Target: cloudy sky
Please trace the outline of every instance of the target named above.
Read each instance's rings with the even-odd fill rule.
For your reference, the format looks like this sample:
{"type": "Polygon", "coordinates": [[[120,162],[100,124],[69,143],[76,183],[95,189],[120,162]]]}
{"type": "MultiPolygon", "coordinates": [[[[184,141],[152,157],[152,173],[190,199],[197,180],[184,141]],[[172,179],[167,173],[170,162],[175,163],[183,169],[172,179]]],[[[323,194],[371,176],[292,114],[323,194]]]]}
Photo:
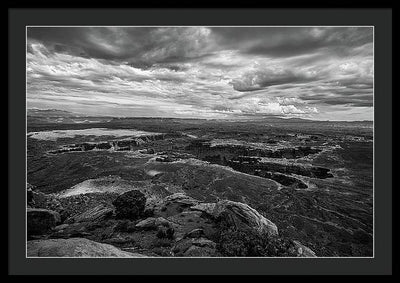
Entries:
{"type": "Polygon", "coordinates": [[[248,118],[269,116],[296,117],[320,120],[373,120],[373,29],[368,27],[143,27],[28,27],[27,32],[27,108],[56,109],[92,115],[227,118],[248,118]]]}

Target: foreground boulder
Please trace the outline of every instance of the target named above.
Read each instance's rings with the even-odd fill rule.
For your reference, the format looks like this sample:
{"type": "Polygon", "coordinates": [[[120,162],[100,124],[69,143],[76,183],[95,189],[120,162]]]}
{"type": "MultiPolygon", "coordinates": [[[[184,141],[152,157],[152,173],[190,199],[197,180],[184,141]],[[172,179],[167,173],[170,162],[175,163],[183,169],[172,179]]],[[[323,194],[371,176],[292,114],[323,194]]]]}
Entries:
{"type": "Polygon", "coordinates": [[[211,203],[209,204],[205,203],[201,204],[191,207],[192,210],[197,210],[206,213],[230,226],[238,228],[243,228],[250,229],[255,231],[261,235],[274,236],[278,236],[278,231],[277,227],[274,223],[267,219],[255,210],[248,205],[243,203],[226,200],[223,200],[216,203],[211,203]]]}
{"type": "Polygon", "coordinates": [[[27,231],[28,235],[41,235],[46,233],[56,226],[61,220],[59,213],[49,210],[45,209],[31,208],[27,208],[27,231]]]}
{"type": "Polygon", "coordinates": [[[135,253],[125,252],[111,245],[96,242],[83,238],[71,238],[69,239],[59,239],[37,240],[27,242],[27,256],[30,257],[144,257],[143,255],[135,253]]]}
{"type": "Polygon", "coordinates": [[[145,208],[146,200],[145,195],[141,192],[137,190],[133,190],[125,193],[117,197],[112,203],[115,207],[116,217],[122,219],[129,219],[134,220],[138,218],[143,215],[145,208]]]}

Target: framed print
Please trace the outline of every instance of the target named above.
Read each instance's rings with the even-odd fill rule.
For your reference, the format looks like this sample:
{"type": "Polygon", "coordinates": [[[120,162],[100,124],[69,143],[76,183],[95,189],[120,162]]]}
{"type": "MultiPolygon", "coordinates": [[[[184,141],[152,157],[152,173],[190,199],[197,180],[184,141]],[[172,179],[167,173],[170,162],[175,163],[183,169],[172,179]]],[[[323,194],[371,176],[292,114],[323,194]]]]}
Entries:
{"type": "Polygon", "coordinates": [[[127,9],[71,10],[11,9],[9,13],[10,135],[9,155],[10,235],[9,266],[13,274],[282,274],[391,274],[391,269],[391,114],[391,9],[232,9],[127,9]]]}

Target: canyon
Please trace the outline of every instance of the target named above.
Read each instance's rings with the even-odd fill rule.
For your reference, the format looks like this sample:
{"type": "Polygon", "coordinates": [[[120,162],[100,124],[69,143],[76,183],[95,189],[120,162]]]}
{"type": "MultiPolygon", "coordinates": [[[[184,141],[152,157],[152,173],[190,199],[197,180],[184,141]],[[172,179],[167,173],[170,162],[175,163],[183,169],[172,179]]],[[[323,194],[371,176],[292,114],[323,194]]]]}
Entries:
{"type": "MultiPolygon", "coordinates": [[[[119,118],[97,123],[61,123],[29,122],[27,138],[28,181],[35,200],[32,209],[46,209],[60,214],[60,221],[41,235],[32,235],[31,241],[36,241],[33,254],[38,254],[37,246],[58,245],[58,241],[44,242],[53,239],[76,239],[70,245],[78,245],[83,239],[114,246],[122,252],[148,256],[300,256],[298,250],[307,251],[304,255],[325,257],[338,256],[366,256],[372,253],[373,230],[372,211],[372,137],[370,128],[344,124],[279,121],[273,123],[179,119],[123,119],[119,118]],[[250,207],[253,216],[259,214],[277,227],[279,233],[266,242],[243,226],[231,226],[235,223],[217,220],[206,215],[221,201],[229,201],[250,207]],[[116,218],[116,208],[112,203],[114,198],[134,190],[142,192],[146,199],[146,212],[140,219],[130,220],[116,218]],[[263,247],[273,245],[275,253],[256,253],[243,247],[248,245],[233,237],[248,234],[251,240],[263,247]],[[176,224],[170,232],[156,223],[161,217],[176,224]],[[170,208],[161,208],[169,198],[170,208]],[[146,225],[156,228],[145,229],[146,225]],[[159,238],[157,232],[165,236],[159,238]]],[[[95,244],[89,244],[95,249],[103,249],[95,244]]],[[[128,255],[109,250],[113,254],[128,255]]],[[[93,250],[87,253],[97,255],[93,250]]]]}

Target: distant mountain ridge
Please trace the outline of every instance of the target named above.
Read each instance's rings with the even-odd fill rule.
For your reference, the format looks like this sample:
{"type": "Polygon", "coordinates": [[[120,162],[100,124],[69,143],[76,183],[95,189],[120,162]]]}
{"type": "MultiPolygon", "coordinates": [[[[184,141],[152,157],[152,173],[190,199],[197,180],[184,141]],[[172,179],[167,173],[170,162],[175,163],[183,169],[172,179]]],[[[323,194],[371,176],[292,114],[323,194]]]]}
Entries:
{"type": "Polygon", "coordinates": [[[79,114],[63,110],[55,109],[42,109],[32,108],[28,108],[27,111],[27,116],[44,117],[86,117],[86,115],[79,114]]]}
{"type": "Polygon", "coordinates": [[[277,116],[248,117],[244,118],[213,119],[197,118],[190,118],[168,117],[125,117],[98,115],[88,115],[76,113],[64,110],[56,109],[49,109],[27,108],[27,116],[46,118],[44,117],[67,118],[74,118],[95,117],[106,117],[116,119],[167,119],[188,120],[186,119],[195,120],[212,120],[244,122],[249,121],[255,122],[286,123],[316,123],[320,122],[345,123],[373,123],[373,121],[366,120],[360,121],[346,121],[324,120],[315,120],[292,117],[288,118],[284,118],[277,116]]]}

